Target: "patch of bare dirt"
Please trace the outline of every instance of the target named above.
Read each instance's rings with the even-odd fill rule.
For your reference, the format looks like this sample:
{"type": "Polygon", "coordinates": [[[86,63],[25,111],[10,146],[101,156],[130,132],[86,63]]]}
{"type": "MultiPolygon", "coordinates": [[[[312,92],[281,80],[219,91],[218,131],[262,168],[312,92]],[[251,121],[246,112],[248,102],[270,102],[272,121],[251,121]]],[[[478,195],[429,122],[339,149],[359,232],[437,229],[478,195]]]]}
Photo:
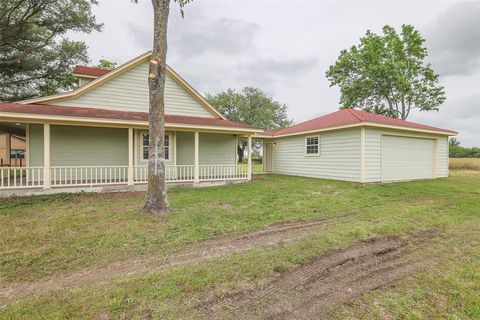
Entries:
{"type": "Polygon", "coordinates": [[[57,275],[34,282],[13,284],[0,286],[0,304],[23,296],[40,294],[52,290],[97,283],[126,276],[146,273],[170,267],[185,265],[213,258],[226,256],[245,251],[258,246],[273,246],[302,239],[321,229],[325,223],[324,219],[314,221],[304,221],[284,222],[270,225],[262,229],[239,236],[202,241],[191,245],[179,252],[165,256],[159,255],[149,256],[141,259],[116,262],[101,268],[92,268],[69,274],[57,275]]]}
{"type": "Polygon", "coordinates": [[[439,231],[435,230],[418,234],[405,239],[394,237],[377,237],[354,244],[346,249],[333,251],[318,257],[281,275],[262,287],[240,292],[227,296],[219,297],[201,302],[198,307],[205,316],[210,319],[221,318],[244,319],[319,319],[328,318],[328,312],[349,300],[363,293],[393,284],[402,277],[420,268],[423,262],[416,253],[421,246],[434,236],[439,231]]]}

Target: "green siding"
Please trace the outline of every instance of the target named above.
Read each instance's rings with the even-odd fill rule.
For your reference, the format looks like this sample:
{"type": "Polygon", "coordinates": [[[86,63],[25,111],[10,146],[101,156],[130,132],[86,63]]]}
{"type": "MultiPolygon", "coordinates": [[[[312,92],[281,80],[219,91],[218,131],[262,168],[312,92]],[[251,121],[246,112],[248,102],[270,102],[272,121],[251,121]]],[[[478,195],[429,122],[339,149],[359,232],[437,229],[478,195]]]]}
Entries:
{"type": "Polygon", "coordinates": [[[177,165],[194,165],[194,132],[176,132],[177,156],[177,165]]]}
{"type": "Polygon", "coordinates": [[[236,164],[236,138],[232,135],[222,134],[200,133],[199,140],[199,161],[200,165],[206,165],[211,164],[215,165],[220,164],[225,165],[236,164]]]}
{"type": "MultiPolygon", "coordinates": [[[[320,139],[320,152],[319,156],[305,156],[305,135],[288,137],[276,140],[276,145],[274,149],[273,162],[273,172],[279,174],[296,175],[308,177],[353,181],[360,181],[360,129],[352,129],[323,133],[319,133],[320,139]]],[[[310,134],[307,136],[313,136],[316,134],[310,134]]]]}
{"type": "MultiPolygon", "coordinates": [[[[222,134],[200,133],[199,138],[199,164],[201,165],[236,164],[236,138],[232,135],[222,134]]],[[[177,132],[177,165],[194,165],[194,132],[177,132]]]]}
{"type": "Polygon", "coordinates": [[[43,145],[43,125],[37,124],[30,124],[29,131],[29,166],[43,166],[43,160],[44,155],[43,150],[44,146],[43,145]]]}
{"type": "Polygon", "coordinates": [[[366,128],[365,131],[365,182],[377,182],[381,181],[381,174],[382,152],[382,131],[380,130],[366,128]]]}
{"type": "MultiPolygon", "coordinates": [[[[123,111],[133,111],[148,112],[149,108],[148,80],[147,78],[149,64],[145,62],[119,75],[97,87],[75,98],[48,103],[65,106],[75,106],[101,108],[123,111]]],[[[189,93],[167,74],[165,86],[165,102],[166,114],[192,116],[215,117],[189,93]]]]}
{"type": "Polygon", "coordinates": [[[449,154],[448,137],[439,137],[437,140],[438,161],[437,166],[437,173],[438,177],[448,177],[448,168],[449,154]]]}
{"type": "MultiPolygon", "coordinates": [[[[120,166],[128,165],[128,129],[67,126],[61,126],[51,125],[51,166],[120,166]]],[[[223,134],[200,133],[199,155],[201,164],[236,164],[236,140],[233,135],[223,134]]],[[[194,165],[194,132],[176,132],[177,165],[194,165]]],[[[30,166],[43,166],[43,125],[30,125],[30,166]]],[[[147,164],[140,161],[141,142],[140,137],[142,131],[136,131],[135,148],[138,164],[147,164]]],[[[173,140],[173,132],[171,132],[171,159],[166,165],[174,163],[175,152],[173,140]]]]}
{"type": "MultiPolygon", "coordinates": [[[[67,126],[63,126],[51,125],[51,166],[105,166],[128,165],[128,133],[127,129],[108,128],[67,126]]],[[[32,166],[43,166],[43,125],[31,125],[30,132],[30,162],[32,166]]]]}

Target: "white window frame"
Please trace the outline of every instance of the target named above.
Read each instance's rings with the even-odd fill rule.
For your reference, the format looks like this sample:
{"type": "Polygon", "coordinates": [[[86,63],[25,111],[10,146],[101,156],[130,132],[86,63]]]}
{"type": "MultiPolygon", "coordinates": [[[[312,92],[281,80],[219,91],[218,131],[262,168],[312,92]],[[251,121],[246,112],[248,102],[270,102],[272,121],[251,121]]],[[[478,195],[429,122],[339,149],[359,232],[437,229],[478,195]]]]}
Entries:
{"type": "Polygon", "coordinates": [[[316,135],[312,136],[306,136],[304,142],[304,148],[305,156],[308,157],[316,157],[320,155],[320,137],[319,135],[316,135]],[[317,153],[308,153],[307,150],[307,142],[309,138],[317,138],[317,153]]]}
{"type": "MultiPolygon", "coordinates": [[[[144,147],[143,142],[143,138],[144,134],[149,134],[149,131],[145,130],[140,130],[142,131],[139,131],[138,139],[139,143],[139,162],[144,163],[148,163],[148,159],[144,159],[143,155],[143,149],[144,147]]],[[[168,159],[165,159],[165,162],[171,162],[172,160],[172,135],[170,132],[166,132],[164,136],[168,136],[169,142],[168,151],[168,159]]]]}

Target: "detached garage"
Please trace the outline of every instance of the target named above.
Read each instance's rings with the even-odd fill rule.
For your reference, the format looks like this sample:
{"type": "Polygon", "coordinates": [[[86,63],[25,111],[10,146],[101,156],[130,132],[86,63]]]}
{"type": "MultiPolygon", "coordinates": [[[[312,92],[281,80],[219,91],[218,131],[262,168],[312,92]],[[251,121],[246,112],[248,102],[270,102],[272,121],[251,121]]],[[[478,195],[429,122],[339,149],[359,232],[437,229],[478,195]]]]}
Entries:
{"type": "Polygon", "coordinates": [[[456,134],[456,132],[369,113],[353,109],[345,109],[283,129],[264,133],[265,145],[269,155],[264,162],[264,170],[272,173],[359,182],[389,182],[422,179],[430,179],[448,176],[448,137],[456,134]]]}

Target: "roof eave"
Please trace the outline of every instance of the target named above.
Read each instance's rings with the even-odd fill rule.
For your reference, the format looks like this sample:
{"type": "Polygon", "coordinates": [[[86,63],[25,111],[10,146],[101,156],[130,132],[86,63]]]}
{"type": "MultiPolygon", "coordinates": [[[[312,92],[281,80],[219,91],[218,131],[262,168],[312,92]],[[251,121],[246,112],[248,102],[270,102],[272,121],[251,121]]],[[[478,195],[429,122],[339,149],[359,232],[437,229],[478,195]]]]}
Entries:
{"type": "MultiPolygon", "coordinates": [[[[46,123],[72,125],[92,125],[114,127],[120,127],[124,128],[129,127],[136,127],[148,128],[149,121],[139,120],[111,119],[87,117],[64,116],[52,115],[43,115],[27,113],[0,112],[0,118],[12,121],[35,123],[46,123]]],[[[218,131],[231,132],[232,134],[259,133],[263,131],[255,128],[250,128],[227,126],[204,125],[192,124],[186,124],[170,122],[166,122],[164,127],[172,129],[183,129],[209,131],[218,131]]]]}
{"type": "Polygon", "coordinates": [[[76,73],[73,73],[71,74],[77,77],[80,78],[97,79],[96,78],[101,77],[99,76],[89,75],[76,73]]]}
{"type": "Polygon", "coordinates": [[[409,127],[389,125],[375,123],[369,122],[360,122],[362,123],[357,123],[345,125],[331,127],[319,129],[316,129],[298,132],[293,133],[281,134],[265,135],[265,138],[279,138],[300,135],[304,135],[313,133],[331,131],[351,128],[362,127],[372,127],[393,129],[395,130],[412,131],[433,134],[439,135],[454,136],[458,134],[457,132],[445,130],[434,130],[424,129],[409,127]]]}

